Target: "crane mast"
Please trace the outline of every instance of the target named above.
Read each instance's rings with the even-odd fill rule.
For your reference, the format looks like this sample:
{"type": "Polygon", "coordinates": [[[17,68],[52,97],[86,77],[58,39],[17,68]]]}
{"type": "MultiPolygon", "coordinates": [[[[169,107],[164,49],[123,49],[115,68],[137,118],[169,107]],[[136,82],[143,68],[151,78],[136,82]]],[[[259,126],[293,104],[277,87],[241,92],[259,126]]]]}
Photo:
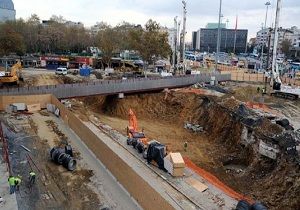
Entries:
{"type": "Polygon", "coordinates": [[[281,9],[281,1],[283,0],[277,0],[276,15],[275,21],[274,36],[273,53],[272,70],[272,79],[273,85],[277,83],[277,84],[281,84],[280,76],[278,68],[277,59],[277,49],[278,45],[279,29],[279,24],[281,9]]]}

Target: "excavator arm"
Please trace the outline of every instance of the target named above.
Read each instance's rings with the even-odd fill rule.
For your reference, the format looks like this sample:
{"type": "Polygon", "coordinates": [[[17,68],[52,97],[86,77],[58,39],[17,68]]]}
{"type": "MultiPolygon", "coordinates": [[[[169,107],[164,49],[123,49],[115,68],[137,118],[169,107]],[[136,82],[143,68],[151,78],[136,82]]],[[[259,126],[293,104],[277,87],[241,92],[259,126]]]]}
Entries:
{"type": "Polygon", "coordinates": [[[22,68],[21,63],[19,60],[15,65],[13,65],[9,73],[7,75],[5,72],[5,76],[1,76],[0,79],[0,83],[5,84],[11,84],[15,83],[19,84],[18,83],[21,78],[20,73],[22,68]]]}
{"type": "Polygon", "coordinates": [[[131,108],[129,111],[129,129],[133,131],[133,132],[137,132],[138,129],[137,120],[136,116],[132,110],[131,108]]]}

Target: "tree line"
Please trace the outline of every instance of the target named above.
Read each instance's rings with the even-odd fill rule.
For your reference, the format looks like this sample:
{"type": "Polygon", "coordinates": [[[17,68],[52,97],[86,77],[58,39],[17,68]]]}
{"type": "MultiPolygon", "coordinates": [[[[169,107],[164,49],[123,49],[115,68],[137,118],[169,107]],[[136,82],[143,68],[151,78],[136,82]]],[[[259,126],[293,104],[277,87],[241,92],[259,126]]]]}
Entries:
{"type": "Polygon", "coordinates": [[[168,34],[157,22],[150,19],[144,26],[131,24],[126,22],[123,22],[114,27],[106,23],[102,22],[98,24],[98,30],[95,34],[89,29],[80,26],[68,25],[66,20],[61,16],[52,16],[46,24],[42,24],[40,18],[34,14],[26,20],[20,18],[15,21],[8,21],[4,23],[0,23],[0,56],[7,55],[14,53],[21,56],[27,54],[60,54],[81,53],[87,50],[88,47],[98,47],[101,51],[102,57],[104,61],[109,62],[113,54],[121,52],[123,50],[135,50],[142,57],[144,61],[151,62],[158,58],[166,58],[172,53],[168,41],[168,34]]]}

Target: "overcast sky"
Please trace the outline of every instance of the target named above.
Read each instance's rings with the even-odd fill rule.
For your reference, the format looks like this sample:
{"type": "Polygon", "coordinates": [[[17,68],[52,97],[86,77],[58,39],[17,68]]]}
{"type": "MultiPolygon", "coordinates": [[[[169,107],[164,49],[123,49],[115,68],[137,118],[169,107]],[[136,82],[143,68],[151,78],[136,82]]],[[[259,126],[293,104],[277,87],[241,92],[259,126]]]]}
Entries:
{"type": "MultiPolygon", "coordinates": [[[[143,25],[151,18],[157,21],[163,26],[172,27],[174,17],[177,16],[182,19],[182,5],[181,0],[13,0],[17,14],[17,18],[21,17],[25,19],[35,13],[42,19],[49,19],[53,14],[57,15],[61,15],[68,20],[83,22],[87,26],[91,26],[97,22],[103,21],[108,23],[114,25],[122,21],[143,25]]],[[[265,4],[266,0],[223,0],[223,5],[222,14],[224,15],[223,22],[229,19],[229,28],[235,28],[235,23],[236,15],[238,15],[238,28],[249,30],[248,38],[255,37],[256,32],[260,29],[265,17],[266,8],[265,4]]],[[[209,22],[218,22],[218,16],[219,0],[187,0],[187,21],[188,41],[191,41],[191,32],[205,26],[209,22]]],[[[300,0],[282,0],[283,7],[282,11],[281,26],[286,27],[296,26],[300,27],[299,23],[300,17],[300,0]]],[[[274,21],[274,14],[277,0],[269,0],[271,4],[269,11],[268,26],[274,21]]]]}

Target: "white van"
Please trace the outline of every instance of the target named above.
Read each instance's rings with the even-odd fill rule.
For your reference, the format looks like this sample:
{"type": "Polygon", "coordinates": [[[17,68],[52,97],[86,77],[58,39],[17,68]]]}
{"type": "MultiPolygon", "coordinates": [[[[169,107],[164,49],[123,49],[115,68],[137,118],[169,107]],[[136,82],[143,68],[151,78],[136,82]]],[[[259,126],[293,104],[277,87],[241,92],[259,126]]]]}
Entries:
{"type": "Polygon", "coordinates": [[[67,69],[62,67],[60,67],[56,69],[55,74],[60,75],[67,75],[67,69]]]}

